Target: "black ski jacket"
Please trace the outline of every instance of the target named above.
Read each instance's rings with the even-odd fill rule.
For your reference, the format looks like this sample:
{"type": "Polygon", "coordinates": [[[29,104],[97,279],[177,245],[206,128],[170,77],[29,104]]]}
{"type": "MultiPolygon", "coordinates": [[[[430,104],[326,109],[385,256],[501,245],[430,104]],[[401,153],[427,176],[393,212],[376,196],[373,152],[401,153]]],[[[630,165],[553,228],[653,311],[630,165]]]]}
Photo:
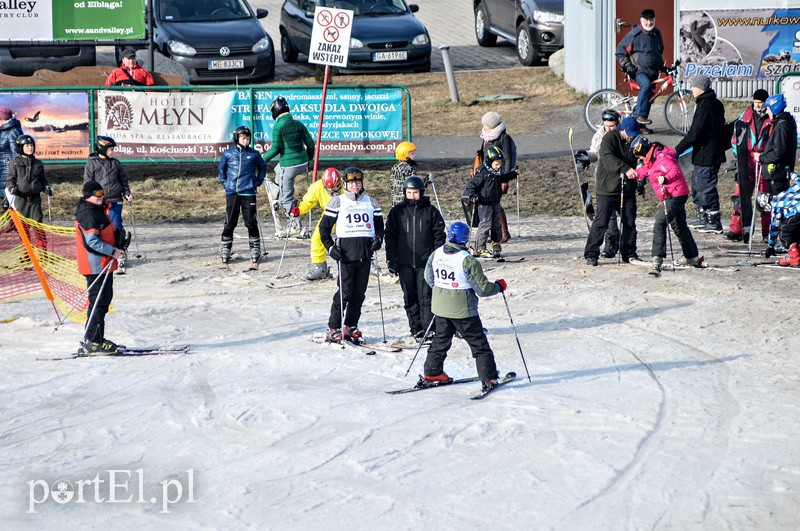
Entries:
{"type": "Polygon", "coordinates": [[[689,148],[693,148],[691,159],[694,166],[710,167],[725,163],[725,151],[730,145],[730,134],[726,134],[724,110],[723,104],[717,99],[716,94],[713,90],[706,90],[696,100],[696,107],[692,123],[688,132],[674,149],[679,156],[689,148]]]}
{"type": "Polygon", "coordinates": [[[18,196],[24,197],[29,199],[39,195],[48,185],[45,175],[44,167],[41,161],[35,158],[24,155],[17,155],[12,160],[9,166],[6,186],[10,189],[16,189],[13,193],[18,196]]]}
{"type": "MultiPolygon", "coordinates": [[[[624,174],[630,169],[636,169],[637,162],[630,149],[629,144],[622,136],[618,129],[605,134],[602,139],[598,153],[598,162],[595,175],[596,179],[596,190],[598,195],[619,195],[621,191],[621,179],[620,174],[624,174]]],[[[624,193],[627,195],[636,193],[637,179],[626,179],[624,193]]]]}
{"type": "Polygon", "coordinates": [[[445,223],[441,214],[431,203],[428,197],[423,196],[419,201],[413,201],[406,199],[392,208],[387,217],[385,231],[385,244],[387,263],[392,270],[398,266],[409,266],[417,268],[424,268],[429,256],[434,250],[446,242],[445,223]]]}
{"type": "Polygon", "coordinates": [[[797,144],[797,125],[795,119],[789,112],[783,111],[773,118],[773,131],[766,141],[760,160],[763,168],[770,164],[774,164],[787,167],[789,173],[793,172],[795,167],[797,144]]]}
{"type": "Polygon", "coordinates": [[[501,184],[509,181],[517,177],[517,173],[515,170],[505,173],[498,174],[493,172],[484,162],[478,170],[475,175],[467,184],[465,189],[464,196],[470,197],[477,196],[479,204],[486,205],[494,205],[500,203],[502,196],[501,184]]]}

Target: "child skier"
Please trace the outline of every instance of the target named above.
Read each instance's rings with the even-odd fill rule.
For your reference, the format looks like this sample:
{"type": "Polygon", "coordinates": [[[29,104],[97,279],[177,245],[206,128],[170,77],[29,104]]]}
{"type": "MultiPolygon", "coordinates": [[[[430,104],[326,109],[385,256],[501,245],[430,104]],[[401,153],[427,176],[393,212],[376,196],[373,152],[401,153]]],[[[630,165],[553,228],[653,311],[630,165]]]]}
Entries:
{"type": "Polygon", "coordinates": [[[384,233],[384,224],[381,210],[377,202],[364,192],[362,169],[351,167],[344,170],[344,194],[331,197],[319,226],[320,237],[330,257],[339,263],[338,291],[333,296],[326,337],[326,341],[339,343],[344,340],[363,344],[362,332],[358,329],[358,325],[369,279],[372,256],[382,245],[384,233]],[[336,241],[333,235],[334,225],[336,233],[336,241]]]}
{"type": "Polygon", "coordinates": [[[52,191],[46,180],[44,166],[35,156],[35,140],[29,134],[18,136],[15,142],[17,155],[10,161],[7,177],[7,186],[12,197],[11,206],[21,215],[38,222],[43,222],[43,214],[41,204],[41,192],[52,197],[52,191]]]}
{"type": "Polygon", "coordinates": [[[220,257],[225,268],[231,257],[234,230],[238,223],[240,211],[248,232],[251,262],[250,269],[258,269],[261,253],[261,238],[258,225],[256,196],[258,187],[263,183],[266,175],[266,164],[258,152],[250,147],[251,131],[247,126],[239,126],[232,133],[234,145],[223,151],[218,167],[218,176],[226,195],[226,218],[221,237],[220,257]]]}
{"type": "Polygon", "coordinates": [[[399,161],[391,168],[391,173],[390,178],[391,184],[392,206],[403,203],[404,197],[403,186],[405,179],[417,173],[417,163],[415,159],[416,145],[406,141],[397,145],[395,152],[396,159],[399,161]]]}
{"type": "MultiPolygon", "coordinates": [[[[334,168],[327,168],[320,179],[311,184],[299,204],[291,209],[290,213],[291,217],[299,217],[306,214],[318,204],[324,212],[332,196],[340,195],[341,187],[341,179],[340,172],[334,168]]],[[[323,217],[314,229],[311,239],[310,253],[312,268],[306,276],[307,280],[317,280],[329,278],[330,274],[326,259],[326,250],[321,238],[319,227],[323,217]]]]}
{"type": "Polygon", "coordinates": [[[502,250],[500,243],[502,236],[502,229],[500,219],[500,202],[502,195],[501,184],[521,176],[520,170],[516,168],[506,173],[501,173],[504,157],[502,150],[496,146],[490,145],[486,148],[483,163],[474,176],[467,184],[464,193],[477,210],[479,220],[474,255],[481,258],[499,258],[502,250]],[[490,234],[493,242],[493,248],[490,253],[486,247],[490,234]]]}
{"type": "Polygon", "coordinates": [[[776,196],[771,209],[771,223],[768,238],[768,246],[764,254],[768,258],[776,254],[776,247],[788,249],[787,254],[779,259],[780,266],[800,266],[800,250],[798,246],[800,242],[800,173],[790,173],[790,187],[776,196]]]}
{"type": "Polygon", "coordinates": [[[424,195],[426,183],[418,176],[409,176],[403,185],[404,201],[392,207],[387,217],[385,235],[387,265],[390,273],[398,275],[404,298],[404,305],[412,336],[420,342],[432,317],[431,310],[431,289],[425,281],[424,274],[428,258],[434,250],[445,243],[445,223],[441,214],[431,203],[429,198],[424,195]]]}
{"type": "Polygon", "coordinates": [[[447,242],[430,256],[426,266],[425,279],[432,288],[432,311],[434,315],[435,331],[424,366],[424,381],[428,383],[446,382],[451,379],[442,369],[452,342],[453,335],[458,332],[468,344],[475,359],[478,375],[482,382],[482,390],[488,390],[497,385],[498,375],[495,359],[484,330],[478,311],[478,298],[498,294],[507,289],[507,283],[502,278],[492,282],[487,279],[479,261],[474,258],[467,249],[471,231],[465,222],[456,221],[450,227],[447,234],[447,242]]]}
{"type": "Polygon", "coordinates": [[[662,265],[667,253],[666,245],[668,224],[679,240],[683,256],[677,263],[685,265],[701,265],[702,259],[687,223],[685,207],[689,194],[689,187],[685,177],[678,166],[676,150],[657,142],[652,142],[642,135],[638,135],[631,144],[632,153],[643,163],[636,169],[637,177],[640,181],[648,178],[657,199],[663,204],[656,214],[653,231],[652,256],[652,273],[657,274],[661,272],[662,265]]]}
{"type": "MultiPolygon", "coordinates": [[[[107,136],[97,136],[94,145],[95,152],[90,154],[84,169],[83,184],[95,180],[105,191],[105,201],[110,204],[109,216],[116,230],[124,231],[122,215],[123,199],[127,200],[130,205],[135,197],[130,189],[126,174],[119,160],[113,157],[116,146],[115,140],[107,136]]],[[[124,251],[118,261],[119,273],[124,273],[127,255],[124,251]]]]}

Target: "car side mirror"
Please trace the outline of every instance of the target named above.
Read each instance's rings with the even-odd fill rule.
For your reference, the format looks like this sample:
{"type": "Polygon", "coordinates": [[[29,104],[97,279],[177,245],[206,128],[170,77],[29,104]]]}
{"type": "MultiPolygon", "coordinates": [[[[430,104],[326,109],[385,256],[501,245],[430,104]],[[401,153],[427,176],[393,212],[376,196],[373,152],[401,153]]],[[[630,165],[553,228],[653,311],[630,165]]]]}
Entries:
{"type": "Polygon", "coordinates": [[[411,13],[417,13],[419,10],[419,6],[416,4],[409,4],[409,6],[408,6],[411,13]]]}
{"type": "Polygon", "coordinates": [[[259,19],[266,18],[268,15],[268,10],[264,8],[257,8],[256,11],[256,18],[259,19]]]}

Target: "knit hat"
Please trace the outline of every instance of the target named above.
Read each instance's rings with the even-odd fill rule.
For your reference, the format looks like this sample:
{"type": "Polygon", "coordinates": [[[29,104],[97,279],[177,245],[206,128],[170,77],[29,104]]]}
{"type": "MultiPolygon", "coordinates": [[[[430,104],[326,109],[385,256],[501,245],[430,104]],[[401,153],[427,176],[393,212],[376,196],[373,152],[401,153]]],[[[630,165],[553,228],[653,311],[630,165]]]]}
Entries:
{"type": "Polygon", "coordinates": [[[769,96],[769,94],[766,90],[762,89],[757,89],[753,94],[752,99],[758,101],[765,102],[769,96]]]}
{"type": "Polygon", "coordinates": [[[0,106],[0,120],[7,120],[11,119],[13,115],[13,111],[8,107],[4,106],[0,106]]]}
{"type": "Polygon", "coordinates": [[[502,118],[500,114],[492,111],[484,114],[481,120],[482,125],[487,128],[492,129],[498,126],[502,122],[502,118]]]}
{"type": "Polygon", "coordinates": [[[786,109],[786,103],[785,98],[783,94],[777,94],[771,96],[765,101],[766,107],[770,109],[773,115],[776,115],[782,112],[786,109]]]}
{"type": "Polygon", "coordinates": [[[96,181],[91,180],[84,183],[82,190],[84,200],[95,195],[99,191],[103,191],[103,187],[96,181]]]}
{"type": "Polygon", "coordinates": [[[711,89],[711,81],[707,75],[700,74],[693,77],[691,84],[692,88],[698,88],[704,91],[711,89]]]}
{"type": "Polygon", "coordinates": [[[635,117],[631,116],[626,116],[621,122],[619,126],[619,130],[624,132],[630,137],[634,138],[638,136],[640,130],[640,126],[638,122],[635,117]]]}

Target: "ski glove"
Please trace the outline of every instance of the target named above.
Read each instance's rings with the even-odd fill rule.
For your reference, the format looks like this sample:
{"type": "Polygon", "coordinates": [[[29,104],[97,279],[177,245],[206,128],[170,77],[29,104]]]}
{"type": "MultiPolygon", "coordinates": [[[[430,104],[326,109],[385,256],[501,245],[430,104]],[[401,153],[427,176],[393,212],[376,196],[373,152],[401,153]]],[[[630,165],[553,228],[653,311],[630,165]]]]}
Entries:
{"type": "Polygon", "coordinates": [[[773,256],[775,256],[776,252],[775,248],[772,246],[768,246],[765,251],[765,258],[770,258],[773,256]]]}
{"type": "Polygon", "coordinates": [[[499,279],[495,281],[495,284],[500,287],[501,291],[506,291],[508,286],[507,282],[503,279],[499,279]]]}
{"type": "Polygon", "coordinates": [[[341,261],[342,258],[341,249],[338,245],[334,244],[328,250],[328,255],[333,259],[337,261],[341,261]]]}
{"type": "Polygon", "coordinates": [[[300,211],[298,206],[293,206],[290,210],[290,215],[293,217],[299,217],[300,215],[300,211]]]}
{"type": "Polygon", "coordinates": [[[397,267],[397,266],[396,262],[387,262],[387,268],[390,274],[394,276],[398,276],[397,267]]]}
{"type": "Polygon", "coordinates": [[[574,156],[576,165],[579,171],[583,171],[588,168],[591,163],[587,150],[577,150],[574,156]]]}
{"type": "Polygon", "coordinates": [[[381,248],[382,244],[382,239],[378,237],[374,237],[373,240],[371,248],[372,253],[373,252],[377,252],[381,248]]]}
{"type": "Polygon", "coordinates": [[[623,70],[629,77],[634,78],[636,77],[638,71],[636,67],[631,63],[629,63],[623,66],[623,70]]]}
{"type": "Polygon", "coordinates": [[[53,192],[50,186],[46,186],[44,190],[46,195],[52,197],[53,193],[53,192]]]}
{"type": "Polygon", "coordinates": [[[469,201],[470,199],[470,203],[476,204],[478,201],[478,196],[474,195],[472,196],[470,196],[469,201]]]}
{"type": "Polygon", "coordinates": [[[645,195],[646,186],[646,182],[643,178],[643,180],[638,181],[637,188],[637,194],[642,197],[646,196],[645,195]]]}

